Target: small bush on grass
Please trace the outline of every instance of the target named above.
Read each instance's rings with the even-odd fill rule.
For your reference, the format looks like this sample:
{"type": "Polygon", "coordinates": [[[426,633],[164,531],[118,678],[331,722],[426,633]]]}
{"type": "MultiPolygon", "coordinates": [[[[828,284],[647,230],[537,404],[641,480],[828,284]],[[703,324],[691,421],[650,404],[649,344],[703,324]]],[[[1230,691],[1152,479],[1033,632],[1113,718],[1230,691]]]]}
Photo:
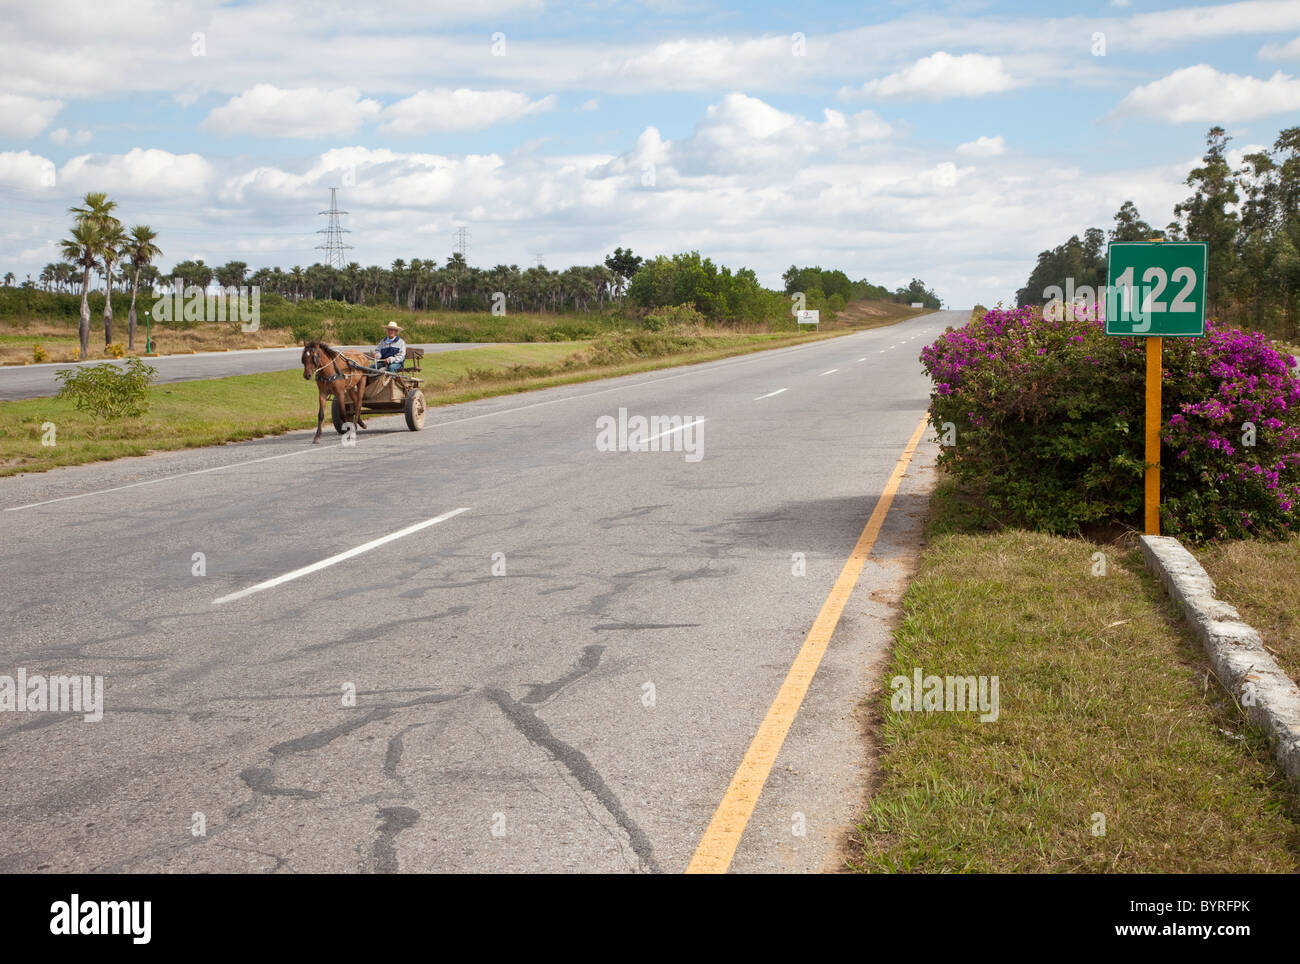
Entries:
{"type": "Polygon", "coordinates": [[[649,312],[642,321],[642,327],[648,331],[658,332],[685,327],[704,327],[708,322],[707,318],[696,309],[693,302],[685,304],[657,308],[649,312]]]}
{"type": "Polygon", "coordinates": [[[108,363],[55,371],[56,379],[62,382],[58,397],[72,399],[77,410],[99,418],[112,419],[141,416],[147,409],[147,388],[157,374],[155,369],[136,358],[129,358],[124,368],[108,363]]]}

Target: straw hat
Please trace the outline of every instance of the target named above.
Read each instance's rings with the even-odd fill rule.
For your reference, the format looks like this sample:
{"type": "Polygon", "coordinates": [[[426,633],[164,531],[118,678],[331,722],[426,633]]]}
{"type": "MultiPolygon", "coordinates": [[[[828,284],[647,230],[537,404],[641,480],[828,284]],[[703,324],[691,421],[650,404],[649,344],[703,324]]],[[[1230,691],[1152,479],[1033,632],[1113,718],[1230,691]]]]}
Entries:
{"type": "Polygon", "coordinates": [[[401,330],[401,326],[395,322],[389,322],[386,327],[387,330],[401,330]]]}

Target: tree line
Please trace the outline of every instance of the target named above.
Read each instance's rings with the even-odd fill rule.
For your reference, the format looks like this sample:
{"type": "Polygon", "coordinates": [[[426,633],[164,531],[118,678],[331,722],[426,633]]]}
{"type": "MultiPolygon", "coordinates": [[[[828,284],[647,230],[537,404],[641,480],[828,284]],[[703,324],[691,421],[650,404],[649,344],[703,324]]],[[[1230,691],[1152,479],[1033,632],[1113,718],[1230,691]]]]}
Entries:
{"type": "MultiPolygon", "coordinates": [[[[61,242],[63,260],[45,265],[36,284],[30,280],[22,286],[53,292],[81,290],[79,330],[82,357],[87,357],[90,324],[89,295],[93,274],[101,276],[107,290],[129,292],[128,348],[134,349],[137,297],[142,288],[150,298],[161,290],[207,289],[214,283],[225,290],[251,284],[294,303],[308,300],[403,308],[409,311],[456,310],[551,312],[590,312],[628,303],[644,311],[689,304],[709,322],[776,322],[790,319],[793,295],[802,294],[804,307],[835,312],[854,299],[884,299],[939,307],[939,298],[917,279],[893,292],[865,280],[851,281],[843,271],[793,266],[783,275],[784,293],[762,287],[753,269],[723,267],[694,251],[646,260],[619,246],[599,264],[552,270],[540,264],[522,269],[517,265],[472,266],[459,251],[442,261],[432,258],[395,259],[388,267],[353,262],[340,269],[318,263],[307,266],[251,268],[237,259],[215,267],[198,258],[178,262],[165,274],[158,267],[157,233],[145,224],[126,229],[115,213],[118,205],[101,192],[86,194],[82,204],[68,210],[75,217],[69,238],[61,242]]],[[[113,299],[104,299],[105,344],[113,342],[113,299]]]]}
{"type": "Polygon", "coordinates": [[[1300,191],[1300,126],[1282,130],[1271,148],[1243,155],[1241,166],[1234,171],[1226,156],[1230,138],[1220,126],[1209,129],[1205,155],[1184,181],[1193,193],[1174,207],[1173,219],[1161,230],[1144,221],[1132,201],[1124,201],[1108,233],[1092,227],[1055,248],[1041,252],[1025,286],[1016,293],[1018,305],[1040,303],[1048,286],[1066,287],[1066,279],[1072,279],[1075,287],[1106,284],[1106,241],[1185,240],[1207,243],[1208,257],[1206,292],[1208,314],[1285,338],[1300,335],[1300,191]]]}
{"type": "Polygon", "coordinates": [[[850,301],[861,300],[886,300],[904,304],[921,304],[928,308],[937,309],[942,305],[941,299],[919,279],[913,278],[908,286],[889,291],[886,287],[872,284],[865,279],[852,282],[842,270],[824,270],[819,267],[799,267],[792,265],[782,275],[787,295],[802,292],[811,300],[815,298],[826,303],[832,310],[838,310],[850,301]]]}

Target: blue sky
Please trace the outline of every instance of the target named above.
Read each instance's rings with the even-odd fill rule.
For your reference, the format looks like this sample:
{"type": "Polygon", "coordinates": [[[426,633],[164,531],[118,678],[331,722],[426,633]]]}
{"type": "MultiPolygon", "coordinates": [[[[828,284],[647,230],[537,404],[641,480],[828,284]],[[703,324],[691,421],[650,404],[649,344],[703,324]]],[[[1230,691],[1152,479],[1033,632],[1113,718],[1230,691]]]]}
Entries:
{"type": "Polygon", "coordinates": [[[1222,4],[1160,2],[779,4],[492,1],[475,3],[108,0],[84,3],[2,1],[0,53],[0,271],[37,275],[68,228],[66,209],[88,190],[107,190],[128,224],[147,223],[159,230],[163,267],[187,258],[289,267],[313,262],[330,186],[338,186],[356,262],[447,257],[456,227],[469,226],[471,262],[531,264],[540,251],[550,267],[599,261],[618,244],[645,255],[695,249],[733,267],[752,266],[772,286],[787,265],[816,263],[894,287],[918,275],[954,306],[1009,299],[1027,276],[1038,251],[1092,225],[1105,226],[1127,198],[1155,225],[1167,224],[1210,125],[1224,125],[1238,151],[1272,143],[1280,129],[1300,123],[1300,1],[1264,0],[1222,4]]]}

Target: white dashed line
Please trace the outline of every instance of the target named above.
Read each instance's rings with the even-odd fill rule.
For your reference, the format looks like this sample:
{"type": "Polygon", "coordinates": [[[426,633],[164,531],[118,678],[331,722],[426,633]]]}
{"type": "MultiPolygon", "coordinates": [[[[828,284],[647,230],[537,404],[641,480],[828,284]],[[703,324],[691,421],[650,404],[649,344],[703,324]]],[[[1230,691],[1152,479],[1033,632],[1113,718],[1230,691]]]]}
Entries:
{"type": "Polygon", "coordinates": [[[758,397],[754,399],[756,401],[766,399],[782,393],[788,390],[787,388],[783,388],[777,390],[758,397]]]}
{"type": "Polygon", "coordinates": [[[469,510],[468,507],[461,507],[387,535],[318,562],[214,600],[214,605],[242,598],[262,590],[271,588],[320,570],[446,520],[469,510]]]}
{"type": "Polygon", "coordinates": [[[662,437],[694,426],[703,423],[707,419],[701,418],[696,420],[674,428],[662,432],[643,440],[639,444],[647,444],[652,441],[662,437]]]}
{"type": "Polygon", "coordinates": [[[820,374],[823,376],[838,372],[838,369],[832,369],[820,374]]]}

